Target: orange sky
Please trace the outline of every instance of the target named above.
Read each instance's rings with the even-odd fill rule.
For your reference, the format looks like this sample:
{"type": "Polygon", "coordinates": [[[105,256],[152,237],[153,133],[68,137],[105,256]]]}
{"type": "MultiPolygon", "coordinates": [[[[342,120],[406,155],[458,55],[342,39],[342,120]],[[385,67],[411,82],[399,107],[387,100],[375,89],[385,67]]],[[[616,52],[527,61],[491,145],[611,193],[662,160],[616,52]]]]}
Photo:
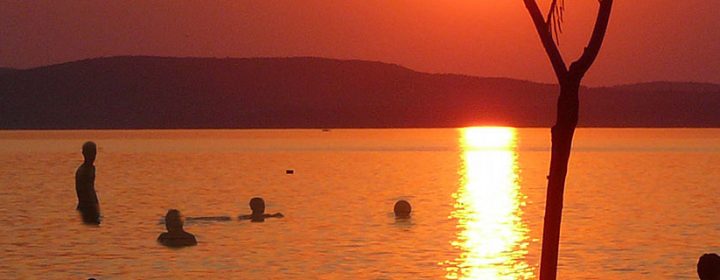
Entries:
{"type": "MultiPolygon", "coordinates": [[[[483,76],[500,76],[554,83],[552,71],[521,0],[273,0],[235,1],[113,1],[52,1],[0,1],[0,66],[23,68],[99,56],[134,55],[241,57],[268,56],[315,56],[375,60],[400,64],[419,71],[460,73],[483,76]]],[[[607,85],[660,80],[709,82],[720,83],[720,0],[616,0],[606,41],[598,59],[584,80],[586,85],[607,85]]],[[[561,48],[566,56],[576,57],[588,39],[597,8],[597,0],[566,0],[567,8],[565,32],[561,38],[561,48]]],[[[550,0],[540,0],[545,7],[550,0]]]]}

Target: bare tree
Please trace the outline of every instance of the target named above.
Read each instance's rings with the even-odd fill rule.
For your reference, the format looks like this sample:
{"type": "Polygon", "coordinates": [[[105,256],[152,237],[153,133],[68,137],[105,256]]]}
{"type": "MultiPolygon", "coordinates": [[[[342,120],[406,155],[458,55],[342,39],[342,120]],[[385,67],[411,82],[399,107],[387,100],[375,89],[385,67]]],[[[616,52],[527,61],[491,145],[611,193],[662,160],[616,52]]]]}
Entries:
{"type": "Polygon", "coordinates": [[[562,31],[562,16],[564,9],[564,0],[553,0],[547,18],[543,16],[535,0],[523,0],[535,26],[544,48],[550,60],[560,86],[560,92],[557,105],[557,115],[556,122],[551,131],[552,147],[546,201],[540,270],[540,280],[552,280],[556,279],[564,189],[574,132],[578,122],[579,100],[578,94],[580,87],[581,80],[596,58],[603,42],[609,21],[613,0],[599,0],[599,10],[592,35],[580,58],[567,67],[556,44],[559,38],[558,33],[562,31]],[[552,39],[554,32],[556,41],[552,39]]]}

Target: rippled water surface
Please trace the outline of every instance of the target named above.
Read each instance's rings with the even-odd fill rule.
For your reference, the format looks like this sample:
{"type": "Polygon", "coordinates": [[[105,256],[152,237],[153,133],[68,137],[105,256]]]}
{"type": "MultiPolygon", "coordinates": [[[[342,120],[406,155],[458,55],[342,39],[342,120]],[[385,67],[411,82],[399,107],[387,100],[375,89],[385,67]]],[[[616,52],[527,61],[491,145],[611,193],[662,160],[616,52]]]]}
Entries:
{"type": "MultiPolygon", "coordinates": [[[[464,129],[309,130],[66,131],[0,131],[0,257],[0,279],[41,278],[159,279],[174,278],[256,279],[271,278],[294,279],[422,279],[536,279],[538,272],[549,148],[549,129],[468,128],[464,129]],[[172,250],[157,244],[156,237],[166,229],[159,222],[168,208],[177,208],[186,216],[236,215],[249,213],[248,200],[256,195],[265,198],[268,212],[283,212],[285,218],[256,223],[235,220],[228,222],[186,222],[185,229],[197,236],[198,246],[172,250]],[[85,140],[95,140],[99,145],[96,186],[104,217],[100,226],[83,225],[75,209],[74,172],[82,160],[79,149],[85,140]],[[399,198],[409,200],[414,208],[411,220],[394,220],[391,207],[399,198]]],[[[720,129],[580,129],[577,133],[566,192],[560,254],[560,279],[696,279],[695,263],[703,252],[720,252],[720,129]]]]}

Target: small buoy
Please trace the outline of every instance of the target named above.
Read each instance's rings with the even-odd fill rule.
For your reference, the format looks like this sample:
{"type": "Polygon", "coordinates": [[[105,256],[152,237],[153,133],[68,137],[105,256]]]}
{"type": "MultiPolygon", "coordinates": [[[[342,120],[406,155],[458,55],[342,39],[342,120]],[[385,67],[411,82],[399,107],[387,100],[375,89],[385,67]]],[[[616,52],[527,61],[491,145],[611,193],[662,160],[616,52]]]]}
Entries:
{"type": "Polygon", "coordinates": [[[286,174],[294,174],[294,170],[290,169],[287,169],[286,172],[286,174]]]}

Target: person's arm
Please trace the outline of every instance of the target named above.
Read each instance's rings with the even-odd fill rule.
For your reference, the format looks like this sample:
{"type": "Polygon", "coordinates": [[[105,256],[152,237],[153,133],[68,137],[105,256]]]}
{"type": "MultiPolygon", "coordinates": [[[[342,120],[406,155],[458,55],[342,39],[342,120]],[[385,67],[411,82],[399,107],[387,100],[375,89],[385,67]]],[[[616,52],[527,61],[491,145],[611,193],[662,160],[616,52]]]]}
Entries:
{"type": "Polygon", "coordinates": [[[89,190],[91,187],[90,182],[90,178],[87,166],[81,164],[76,171],[75,176],[75,183],[76,191],[78,202],[77,209],[80,209],[82,207],[86,207],[88,203],[92,200],[89,196],[89,190]]]}
{"type": "Polygon", "coordinates": [[[228,221],[232,219],[228,216],[202,216],[200,217],[185,217],[186,221],[228,221]]]}
{"type": "Polygon", "coordinates": [[[75,174],[75,184],[76,194],[78,202],[76,208],[76,209],[80,209],[81,203],[81,189],[82,185],[81,180],[81,176],[80,171],[81,173],[81,167],[78,167],[75,174]]]}
{"type": "Polygon", "coordinates": [[[92,203],[99,204],[99,202],[95,188],[95,178],[96,170],[95,166],[91,166],[89,174],[88,177],[88,190],[92,193],[88,194],[90,195],[90,199],[92,199],[92,203]]]}

